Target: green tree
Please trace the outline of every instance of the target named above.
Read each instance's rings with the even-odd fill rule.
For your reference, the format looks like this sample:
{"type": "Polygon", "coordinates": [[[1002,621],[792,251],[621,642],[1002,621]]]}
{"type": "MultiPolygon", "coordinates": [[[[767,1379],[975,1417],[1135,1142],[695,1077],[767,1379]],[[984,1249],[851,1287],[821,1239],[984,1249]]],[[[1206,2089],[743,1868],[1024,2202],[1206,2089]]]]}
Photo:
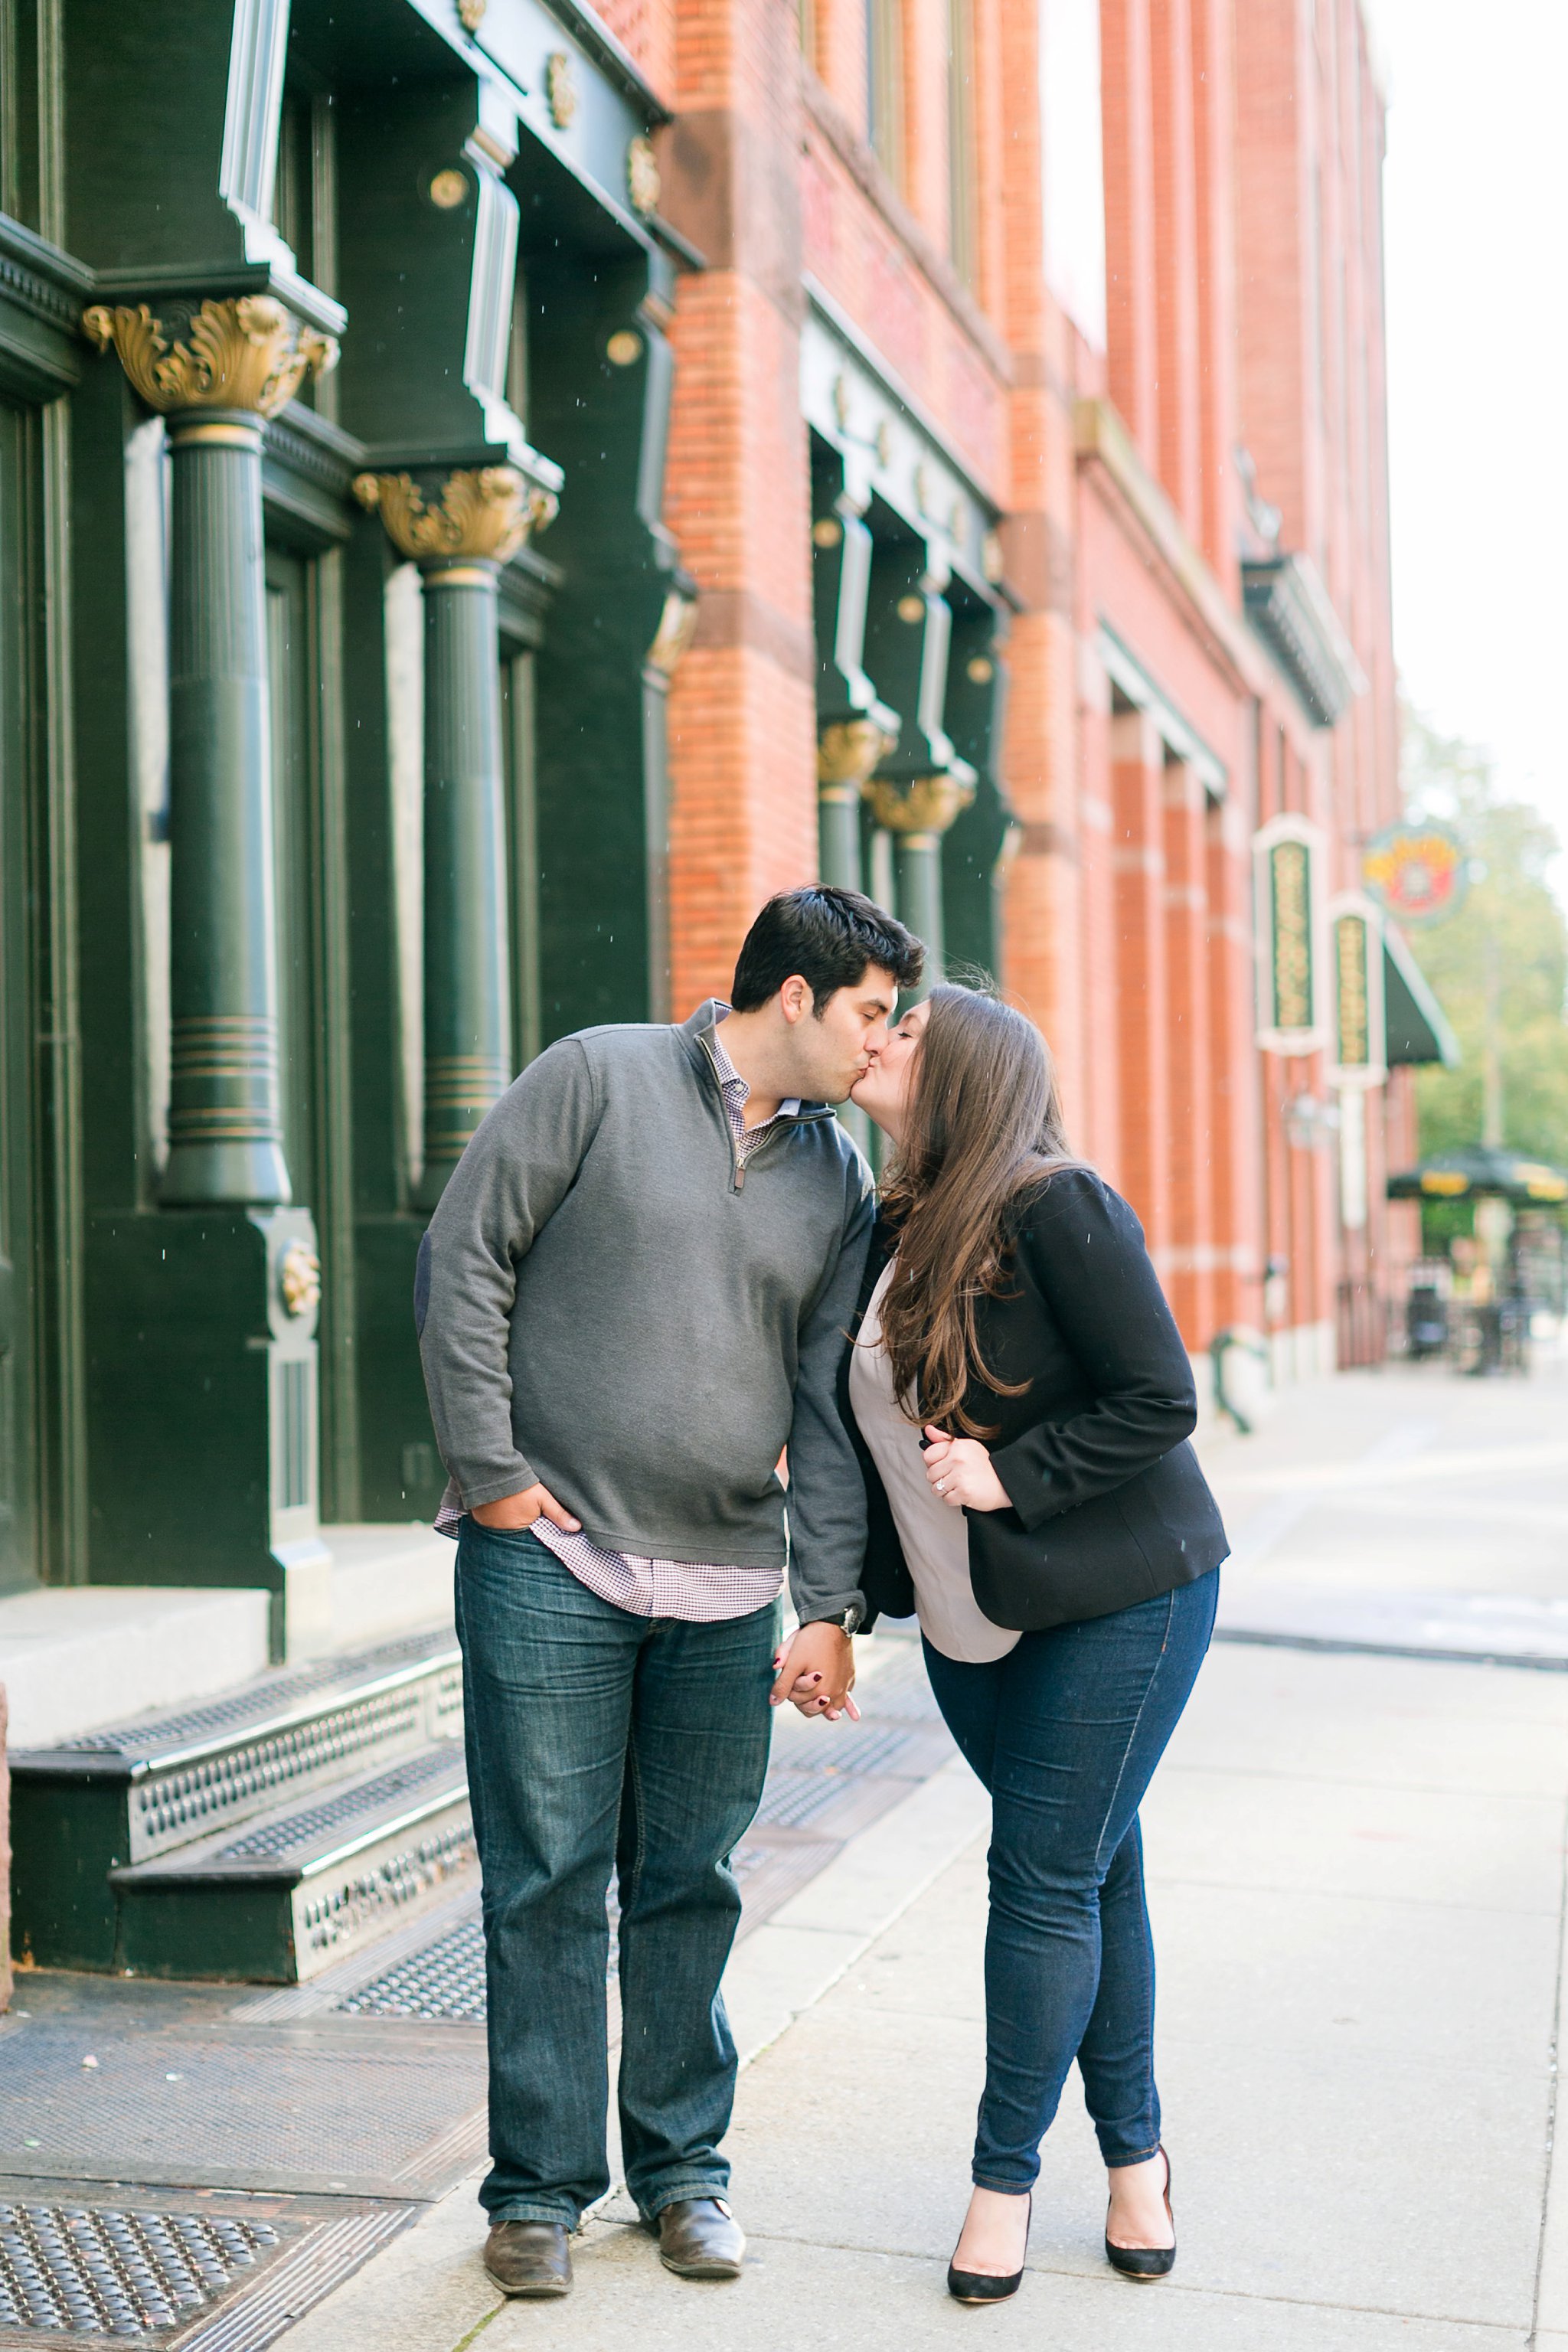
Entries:
{"type": "Polygon", "coordinates": [[[1510,1149],[1568,1167],[1568,922],[1544,877],[1559,845],[1552,827],[1532,805],[1500,797],[1490,763],[1475,745],[1438,736],[1421,718],[1405,714],[1403,779],[1412,815],[1440,818],[1455,826],[1474,862],[1469,893],[1459,912],[1445,923],[1409,934],[1414,953],[1457,1033],[1464,1053],[1460,1067],[1422,1069],[1415,1079],[1422,1154],[1483,1139],[1489,992],[1495,988],[1502,1139],[1510,1149]]]}

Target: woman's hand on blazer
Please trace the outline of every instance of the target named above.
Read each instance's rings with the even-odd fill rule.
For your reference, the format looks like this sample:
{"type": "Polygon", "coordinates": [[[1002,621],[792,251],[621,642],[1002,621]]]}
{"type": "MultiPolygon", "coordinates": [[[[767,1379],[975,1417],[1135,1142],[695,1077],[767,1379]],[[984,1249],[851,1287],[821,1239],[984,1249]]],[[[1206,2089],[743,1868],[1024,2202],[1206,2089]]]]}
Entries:
{"type": "Polygon", "coordinates": [[[934,1493],[949,1507],[987,1512],[1010,1507],[1011,1498],[993,1466],[986,1446],[975,1440],[953,1437],[930,1425],[923,1432],[925,1442],[924,1470],[934,1493]]]}

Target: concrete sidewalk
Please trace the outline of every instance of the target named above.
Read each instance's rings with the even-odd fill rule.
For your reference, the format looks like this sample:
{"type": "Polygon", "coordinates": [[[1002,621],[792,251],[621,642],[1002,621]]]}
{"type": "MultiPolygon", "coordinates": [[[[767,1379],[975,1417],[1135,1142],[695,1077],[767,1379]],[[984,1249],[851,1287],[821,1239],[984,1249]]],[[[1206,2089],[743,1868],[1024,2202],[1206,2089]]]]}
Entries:
{"type": "MultiPolygon", "coordinates": [[[[1137,2290],[1102,2262],[1103,2179],[1074,2078],[1046,2148],[1024,2291],[984,2317],[950,2303],[942,2274],[965,2201],[968,2147],[983,2062],[984,1804],[960,1766],[949,1765],[737,1952],[732,1995],[742,2045],[765,2044],[742,2075],[731,2151],[752,2258],[737,2285],[697,2288],[670,2279],[620,2202],[578,2242],[576,2294],[563,2305],[500,2305],[477,2263],[481,2224],[466,2185],[290,2333],[291,2352],[452,2352],[551,2342],[583,2352],[638,2347],[922,2346],[975,2326],[1032,2347],[1327,2352],[1568,2351],[1568,2180],[1550,2179],[1568,1780],[1568,1675],[1531,1670],[1225,1643],[1215,1648],[1144,1814],[1162,1972],[1160,2062],[1182,2254],[1171,2283],[1137,2290]]],[[[1375,1561],[1379,1587],[1561,1597],[1568,1562],[1549,1538],[1568,1501],[1561,1387],[1429,1382],[1400,1373],[1302,1391],[1257,1445],[1220,1448],[1212,1465],[1240,1537],[1237,1587],[1265,1577],[1247,1527],[1282,1496],[1312,1497],[1267,1546],[1276,1580],[1307,1591],[1375,1561]]]]}

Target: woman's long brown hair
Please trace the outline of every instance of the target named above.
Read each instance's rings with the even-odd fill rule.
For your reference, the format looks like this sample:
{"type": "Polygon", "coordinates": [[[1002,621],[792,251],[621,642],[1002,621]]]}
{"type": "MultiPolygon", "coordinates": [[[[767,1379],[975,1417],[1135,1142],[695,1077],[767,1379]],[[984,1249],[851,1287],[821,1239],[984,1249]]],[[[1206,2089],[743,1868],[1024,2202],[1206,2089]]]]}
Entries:
{"type": "Polygon", "coordinates": [[[1023,1014],[980,990],[944,984],[934,987],[912,1066],[905,1131],[883,1185],[883,1213],[899,1227],[898,1253],[879,1318],[898,1396],[908,1417],[984,1438],[997,1433],[967,1416],[963,1399],[973,1378],[1003,1395],[1021,1394],[1027,1382],[1010,1387],[992,1378],[981,1356],[976,1328],[977,1302],[1000,1291],[1006,1278],[1006,1212],[1023,1191],[1073,1160],[1065,1134],[1051,1056],[1040,1032],[1023,1014]]]}

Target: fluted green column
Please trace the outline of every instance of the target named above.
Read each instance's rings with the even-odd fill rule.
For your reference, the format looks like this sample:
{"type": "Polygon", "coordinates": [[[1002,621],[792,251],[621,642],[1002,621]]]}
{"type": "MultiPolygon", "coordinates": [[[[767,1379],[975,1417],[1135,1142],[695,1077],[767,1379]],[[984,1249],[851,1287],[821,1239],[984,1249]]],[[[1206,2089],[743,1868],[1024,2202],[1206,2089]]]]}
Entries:
{"type": "Polygon", "coordinates": [[[258,417],[236,412],[175,414],[169,418],[173,483],[170,592],[171,1082],[168,1155],[161,1195],[167,1203],[288,1203],[292,1194],[282,1147],[279,1088],[274,848],[258,417]]]}
{"type": "Polygon", "coordinates": [[[876,822],[893,835],[897,909],[900,919],[926,943],[927,952],[921,995],[943,977],[944,943],[942,836],[973,796],[973,787],[964,775],[937,774],[914,779],[906,788],[877,776],[867,790],[876,822]]]}
{"type": "Polygon", "coordinates": [[[817,752],[820,877],[824,883],[858,891],[863,887],[860,826],[860,808],[865,786],[878,761],[897,739],[870,716],[827,724],[819,732],[817,752]]]}
{"type": "Polygon", "coordinates": [[[927,946],[922,993],[943,976],[942,835],[974,797],[975,771],[958,755],[945,727],[952,611],[942,592],[949,575],[942,551],[918,540],[879,541],[873,552],[866,636],[866,661],[879,689],[901,719],[897,744],[882,758],[865,788],[876,822],[894,837],[897,913],[927,946]]]}
{"type": "Polygon", "coordinates": [[[336,343],[304,327],[270,295],[169,304],[177,325],[166,329],[146,305],[89,308],[83,329],[101,351],[113,347],[142,400],[167,415],[174,478],[170,564],[171,1099],[163,1202],[175,1205],[288,1203],[291,1191],[282,1147],[279,1067],[277,954],[261,487],[262,420],[285,405],[304,377],[335,362],[336,343]]]}
{"type": "Polygon", "coordinates": [[[378,510],[395,549],[422,568],[425,608],[424,1162],[418,1198],[432,1207],[470,1138],[513,1076],[497,582],[499,570],[556,510],[553,490],[510,465],[431,477],[424,488],[408,474],[358,477],[353,488],[363,506],[378,510]]]}
{"type": "Polygon", "coordinates": [[[863,516],[868,492],[850,488],[841,457],[819,455],[814,462],[812,540],[814,616],[817,653],[816,700],[818,730],[819,869],[823,882],[855,889],[862,887],[859,803],[863,788],[879,760],[893,749],[899,731],[898,715],[879,700],[862,663],[873,541],[863,516]]]}
{"type": "Polygon", "coordinates": [[[503,767],[500,726],[497,593],[494,566],[473,561],[426,569],[424,1006],[425,1029],[424,1200],[432,1206],[471,1136],[512,1077],[503,767]]]}

